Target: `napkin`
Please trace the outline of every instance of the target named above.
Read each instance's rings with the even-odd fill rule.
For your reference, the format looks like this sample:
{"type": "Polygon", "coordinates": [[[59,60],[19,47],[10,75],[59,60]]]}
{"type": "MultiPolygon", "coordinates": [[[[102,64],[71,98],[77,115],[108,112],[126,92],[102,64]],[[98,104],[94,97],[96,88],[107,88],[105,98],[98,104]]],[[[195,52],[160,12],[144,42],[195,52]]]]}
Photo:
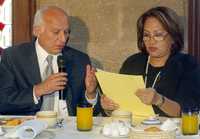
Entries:
{"type": "Polygon", "coordinates": [[[168,119],[167,119],[160,127],[161,130],[166,131],[172,131],[177,129],[178,127],[176,123],[177,122],[172,121],[174,120],[168,119]]]}
{"type": "Polygon", "coordinates": [[[33,120],[29,120],[24,122],[20,125],[15,128],[6,134],[4,137],[9,138],[13,138],[28,139],[33,139],[40,133],[45,129],[49,126],[48,125],[46,121],[43,121],[35,119],[33,120]]]}
{"type": "Polygon", "coordinates": [[[108,136],[116,137],[120,136],[124,136],[128,135],[129,131],[130,131],[129,127],[130,126],[126,124],[126,123],[114,121],[115,122],[108,123],[110,124],[105,124],[102,130],[102,134],[108,136]]]}

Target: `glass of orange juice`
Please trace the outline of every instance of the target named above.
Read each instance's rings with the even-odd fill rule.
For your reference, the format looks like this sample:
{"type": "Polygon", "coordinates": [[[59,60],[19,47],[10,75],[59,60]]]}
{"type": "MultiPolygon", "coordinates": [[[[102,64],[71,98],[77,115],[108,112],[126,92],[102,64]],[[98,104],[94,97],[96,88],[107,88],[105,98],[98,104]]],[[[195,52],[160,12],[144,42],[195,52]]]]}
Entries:
{"type": "Polygon", "coordinates": [[[199,113],[199,109],[197,108],[184,108],[182,112],[182,134],[185,135],[194,135],[198,134],[199,126],[199,117],[198,119],[199,113]]]}
{"type": "Polygon", "coordinates": [[[80,131],[90,131],[92,129],[93,123],[93,108],[91,104],[87,103],[80,103],[79,105],[78,103],[77,110],[77,129],[80,131]]]}

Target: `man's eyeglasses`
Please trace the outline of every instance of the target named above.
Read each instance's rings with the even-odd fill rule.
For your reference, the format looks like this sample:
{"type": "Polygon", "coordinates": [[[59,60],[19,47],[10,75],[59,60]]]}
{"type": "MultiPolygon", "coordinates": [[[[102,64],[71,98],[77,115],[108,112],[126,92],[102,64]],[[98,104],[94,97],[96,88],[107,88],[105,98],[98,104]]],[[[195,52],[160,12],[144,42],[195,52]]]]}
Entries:
{"type": "Polygon", "coordinates": [[[152,35],[148,33],[144,33],[143,36],[143,41],[150,41],[152,37],[155,41],[163,41],[168,34],[169,33],[164,32],[166,33],[163,32],[161,33],[156,33],[152,35]]]}

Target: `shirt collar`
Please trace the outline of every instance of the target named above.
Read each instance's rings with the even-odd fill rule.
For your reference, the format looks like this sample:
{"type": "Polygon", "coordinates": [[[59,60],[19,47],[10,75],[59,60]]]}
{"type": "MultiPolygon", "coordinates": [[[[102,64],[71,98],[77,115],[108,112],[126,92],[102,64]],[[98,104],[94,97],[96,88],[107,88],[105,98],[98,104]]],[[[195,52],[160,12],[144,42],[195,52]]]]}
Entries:
{"type": "Polygon", "coordinates": [[[46,59],[46,57],[50,54],[47,53],[45,49],[43,49],[43,48],[39,43],[37,38],[36,42],[35,46],[36,44],[36,51],[39,61],[41,61],[41,63],[44,63],[46,59]]]}
{"type": "MultiPolygon", "coordinates": [[[[41,63],[44,63],[46,61],[46,57],[49,55],[51,55],[51,54],[48,53],[39,43],[38,39],[37,39],[35,44],[36,46],[36,51],[39,61],[41,61],[41,63]]],[[[57,57],[59,54],[55,55],[52,55],[53,56],[53,59],[57,59],[57,57]]]]}

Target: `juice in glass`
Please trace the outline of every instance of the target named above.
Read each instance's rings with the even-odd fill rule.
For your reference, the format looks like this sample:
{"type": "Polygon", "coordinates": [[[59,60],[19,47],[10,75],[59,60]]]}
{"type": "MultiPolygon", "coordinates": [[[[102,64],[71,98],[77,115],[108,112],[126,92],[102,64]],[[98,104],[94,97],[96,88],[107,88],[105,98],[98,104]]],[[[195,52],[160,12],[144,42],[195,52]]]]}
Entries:
{"type": "Polygon", "coordinates": [[[80,131],[90,131],[92,129],[93,123],[93,108],[91,104],[79,104],[77,107],[77,129],[80,131]]]}
{"type": "Polygon", "coordinates": [[[196,109],[190,109],[186,108],[188,109],[183,110],[182,115],[182,134],[185,135],[194,135],[198,134],[199,126],[198,114],[198,110],[196,109]]]}

